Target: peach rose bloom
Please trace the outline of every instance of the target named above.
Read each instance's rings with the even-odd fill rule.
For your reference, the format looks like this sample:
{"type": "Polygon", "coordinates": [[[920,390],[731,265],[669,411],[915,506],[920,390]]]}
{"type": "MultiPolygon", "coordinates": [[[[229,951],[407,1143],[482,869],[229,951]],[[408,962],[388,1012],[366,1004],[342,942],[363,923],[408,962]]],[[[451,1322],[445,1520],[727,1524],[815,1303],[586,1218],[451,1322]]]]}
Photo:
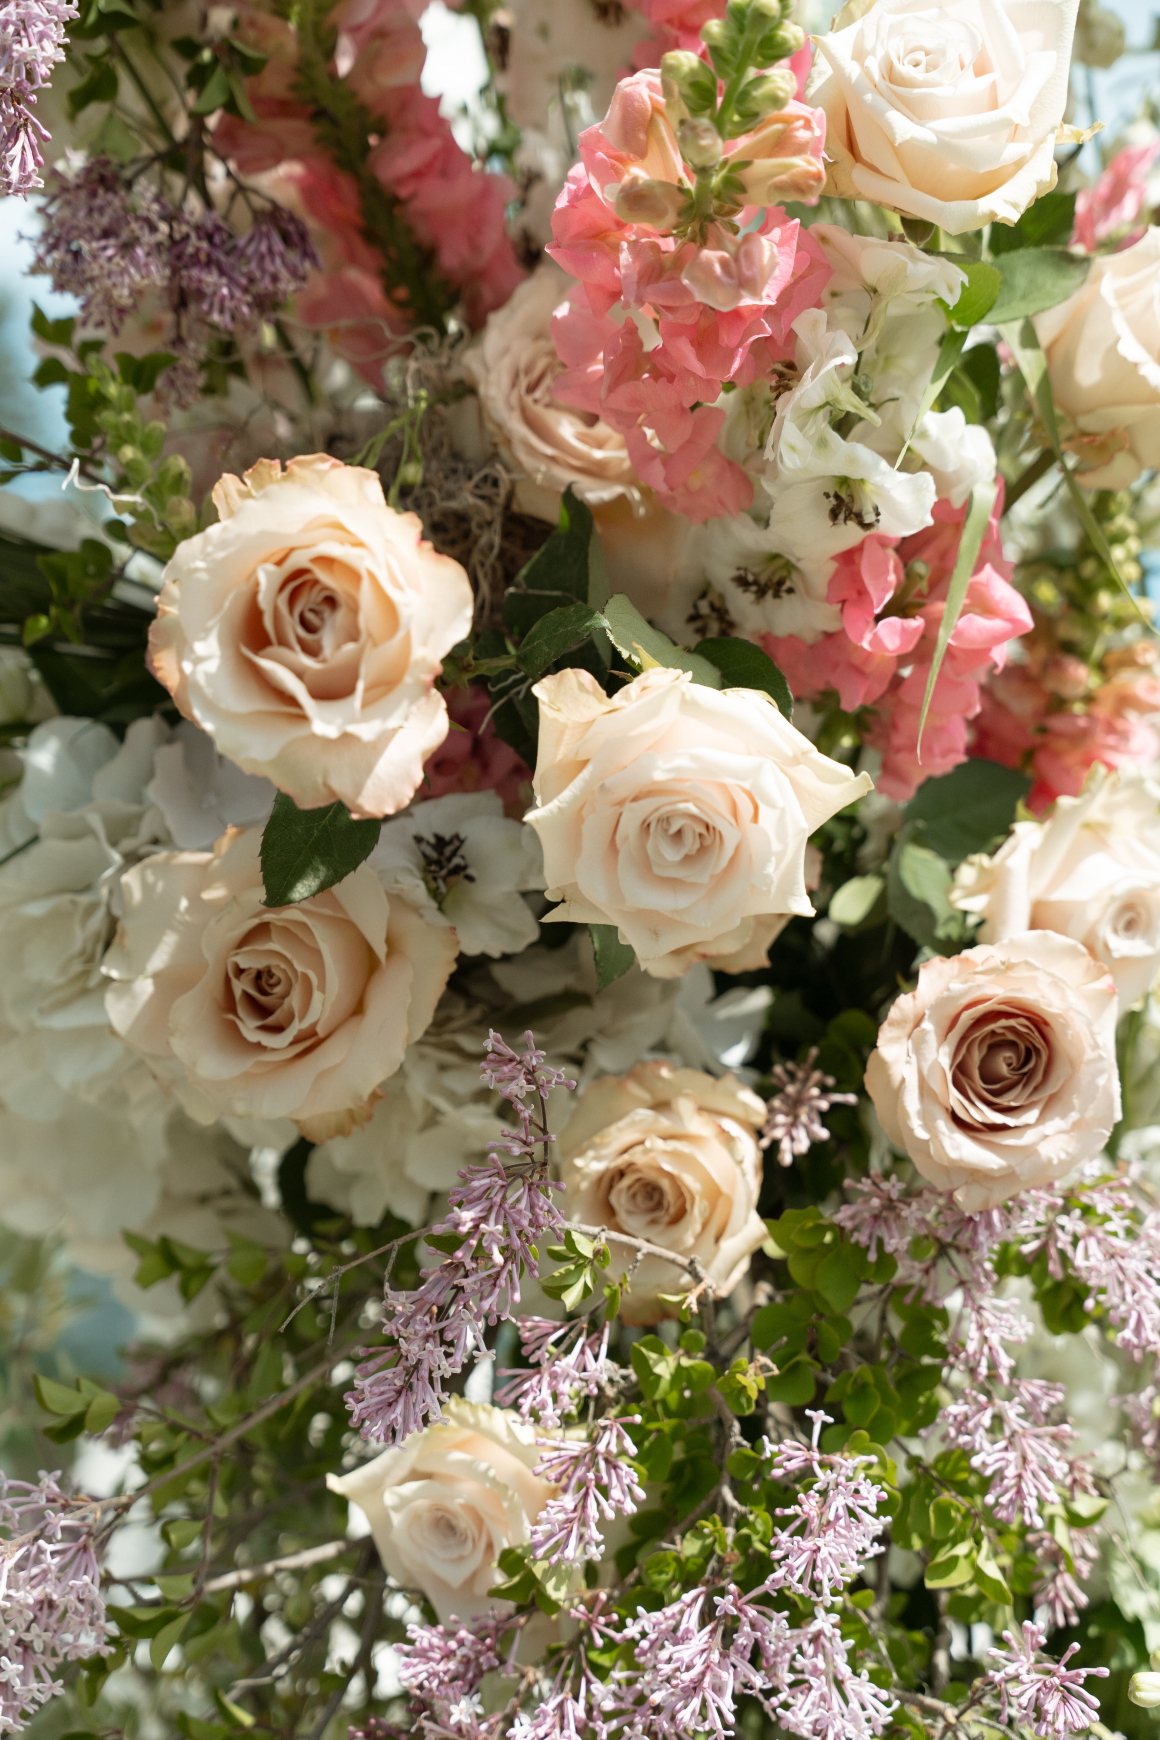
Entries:
{"type": "Polygon", "coordinates": [[[1034,325],[1045,352],[1056,406],[1077,428],[1079,439],[1069,442],[1083,458],[1085,446],[1102,462],[1077,472],[1077,481],[1092,489],[1125,489],[1146,469],[1160,466],[1160,228],[1150,227],[1137,243],[1116,253],[1095,258],[1084,286],[1065,302],[1035,317],[1034,325]]]}
{"type": "Polygon", "coordinates": [[[1145,996],[1160,974],[1160,784],[1144,776],[1113,773],[1097,766],[1080,797],[1060,797],[1046,822],[1018,822],[997,854],[971,856],[959,867],[950,900],[960,909],[983,917],[980,940],[989,944],[1030,929],[1054,931],[1078,941],[1112,976],[1122,1010],[1145,996]]]}
{"type": "MultiPolygon", "coordinates": [[[[592,1083],[583,1094],[558,1146],[569,1220],[624,1233],[698,1261],[719,1296],[728,1294],[748,1270],[750,1257],[767,1235],[756,1208],[763,1171],[756,1134],[766,1117],[765,1102],[730,1075],[720,1079],[660,1062],[641,1063],[624,1078],[605,1077],[592,1083]]],[[[633,1254],[612,1242],[610,1277],[632,1272],[619,1315],[631,1324],[651,1325],[677,1312],[657,1295],[685,1292],[694,1284],[687,1271],[649,1254],[634,1264],[633,1254]]]]}
{"type": "Polygon", "coordinates": [[[113,982],[106,991],[106,1010],[115,1032],[147,1061],[195,1119],[206,1124],[224,1116],[291,1120],[313,1142],[347,1133],[370,1116],[381,1082],[399,1068],[407,1045],[426,1030],[456,959],[455,931],[429,925],[402,900],[387,895],[373,871],[364,864],[330,890],[290,907],[266,908],[259,859],[261,830],[229,830],[210,852],[160,852],[132,868],[122,879],[124,917],[101,969],[113,982]]]}
{"type": "Polygon", "coordinates": [[[821,754],[783,718],[769,695],[749,689],[713,690],[675,669],[652,668],[608,699],[590,674],[573,668],[548,677],[533,688],[540,705],[539,752],[533,786],[539,804],[525,818],[541,837],[549,898],[562,902],[546,919],[615,925],[647,973],[663,978],[678,977],[700,959],[731,972],[767,965],[766,948],[792,915],[813,915],[804,877],[808,838],[825,820],[870,790],[871,781],[821,754]]]}
{"type": "Polygon", "coordinates": [[[212,493],[221,522],[183,542],[168,565],[150,638],[150,665],[183,714],[205,728],[220,751],[248,772],[266,776],[305,809],[342,801],[356,814],[383,816],[403,808],[421,783],[423,760],[442,743],[449,729],[446,706],[433,687],[442,656],[471,629],[472,592],[463,568],[422,541],[419,519],[387,508],[378,475],[319,454],[289,461],[261,461],[241,479],[225,475],[212,493]]]}
{"type": "Polygon", "coordinates": [[[827,194],[870,201],[959,234],[995,221],[1013,224],[1036,198],[1056,185],[1054,149],[1067,98],[1071,47],[1079,0],[873,0],[849,0],[828,33],[815,37],[816,55],[807,95],[826,112],[827,194]]]}
{"type": "Polygon", "coordinates": [[[352,1501],[365,1513],[385,1570],[404,1588],[418,1590],[431,1602],[440,1623],[512,1612],[512,1603],[494,1600],[489,1591],[502,1577],[495,1564],[501,1553],[528,1540],[532,1523],[557,1489],[532,1473],[541,1458],[536,1426],[524,1424],[513,1412],[454,1398],[447,1403],[444,1418],[345,1476],[328,1475],[328,1488],[352,1501]]]}
{"type": "Polygon", "coordinates": [[[979,1213],[1026,1189],[1052,1184],[1101,1152],[1122,1108],[1115,1051],[1116,991],[1110,975],[1079,943],[1049,931],[1027,931],[998,944],[979,946],[952,957],[929,960],[920,969],[916,990],[897,999],[881,1028],[865,1076],[866,1085],[887,1138],[938,1188],[951,1191],[964,1212],[979,1213]]]}

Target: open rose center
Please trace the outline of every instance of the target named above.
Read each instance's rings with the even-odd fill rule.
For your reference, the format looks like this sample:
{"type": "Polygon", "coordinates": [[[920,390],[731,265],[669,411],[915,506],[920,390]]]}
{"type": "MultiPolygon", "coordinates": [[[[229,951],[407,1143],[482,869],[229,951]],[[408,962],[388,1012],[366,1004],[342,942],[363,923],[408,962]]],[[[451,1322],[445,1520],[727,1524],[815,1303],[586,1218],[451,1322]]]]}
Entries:
{"type": "Polygon", "coordinates": [[[637,1236],[653,1237],[680,1223],[688,1211],[686,1194],[671,1176],[646,1163],[630,1162],[611,1177],[608,1198],[609,1211],[620,1228],[637,1236]]]}
{"type": "Polygon", "coordinates": [[[977,1021],[964,1036],[951,1071],[957,1119],[965,1125],[979,1128],[1021,1119],[1058,1087],[1062,1061],[1056,1054],[1047,1027],[1032,1011],[1001,1011],[977,1021]]]}
{"type": "Polygon", "coordinates": [[[973,72],[984,45],[978,32],[966,24],[942,19],[933,31],[929,20],[918,20],[901,27],[890,46],[891,80],[894,85],[932,87],[954,86],[965,75],[973,72]]]}

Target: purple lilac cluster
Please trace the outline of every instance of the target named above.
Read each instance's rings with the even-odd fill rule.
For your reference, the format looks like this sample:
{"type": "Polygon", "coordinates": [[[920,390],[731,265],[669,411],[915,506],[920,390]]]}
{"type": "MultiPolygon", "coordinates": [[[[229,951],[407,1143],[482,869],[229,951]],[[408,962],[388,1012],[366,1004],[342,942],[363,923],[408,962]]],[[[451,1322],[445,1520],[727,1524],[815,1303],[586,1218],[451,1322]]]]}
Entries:
{"type": "Polygon", "coordinates": [[[616,1375],[619,1369],[608,1357],[609,1325],[606,1321],[601,1331],[586,1335],[583,1323],[528,1317],[517,1319],[522,1349],[531,1366],[503,1371],[495,1399],[502,1405],[515,1405],[524,1421],[533,1417],[549,1432],[558,1429],[582,1398],[594,1398],[616,1375]]]}
{"type": "Polygon", "coordinates": [[[529,1032],[518,1055],[493,1031],[480,1070],[486,1085],[506,1098],[516,1113],[519,1129],[507,1129],[489,1147],[488,1160],[459,1174],[461,1182],[450,1194],[449,1215],[433,1229],[431,1237],[456,1242],[450,1254],[415,1291],[383,1290],[389,1344],[366,1354],[348,1398],[354,1422],[366,1438],[395,1444],[442,1414],[443,1381],[461,1371],[471,1353],[485,1353],[485,1329],[512,1315],[519,1302],[522,1274],[539,1275],[537,1242],[562,1230],[562,1218],[552,1196],[559,1187],[548,1178],[548,1154],[554,1139],[548,1128],[547,1099],[555,1088],[574,1089],[576,1084],[548,1065],[529,1032]]]}
{"type": "Polygon", "coordinates": [[[530,1539],[534,1558],[552,1563],[602,1559],[605,1549],[600,1523],[617,1515],[632,1516],[647,1498],[631,1464],[636,1449],[624,1427],[639,1423],[640,1415],[621,1419],[609,1416],[598,1421],[586,1441],[540,1441],[544,1453],[534,1472],[561,1490],[547,1502],[532,1529],[530,1539]]]}
{"type": "Polygon", "coordinates": [[[1024,1622],[1018,1639],[1009,1630],[1002,1634],[1008,1649],[992,1649],[988,1655],[997,1665],[987,1673],[987,1681],[1000,1692],[1000,1720],[1006,1724],[1009,1714],[1032,1727],[1041,1740],[1063,1740],[1069,1735],[1088,1731],[1099,1715],[1098,1701],[1083,1685],[1087,1677],[1107,1677],[1107,1667],[1067,1669],[1066,1663],[1080,1646],[1073,1643],[1057,1663],[1040,1655],[1046,1640],[1046,1630],[1033,1622],[1024,1622]]]}
{"type": "Polygon", "coordinates": [[[771,1078],[778,1091],[771,1097],[760,1143],[764,1151],[777,1144],[777,1157],[781,1166],[789,1167],[797,1156],[805,1155],[814,1143],[827,1141],[830,1133],[822,1119],[832,1106],[839,1104],[857,1105],[857,1094],[833,1091],[836,1085],[833,1077],[813,1067],[818,1053],[814,1046],[803,1063],[778,1063],[771,1069],[771,1078]]]}
{"type": "Polygon", "coordinates": [[[65,26],[79,14],[74,0],[0,0],[0,196],[27,196],[30,191],[43,185],[38,173],[45,163],[41,147],[49,141],[49,133],[35,115],[36,92],[47,84],[54,66],[64,59],[65,26]]]}
{"type": "Polygon", "coordinates": [[[108,1653],[105,1609],[99,1591],[100,1570],[93,1539],[91,1505],[81,1509],[60,1488],[58,1475],[42,1473],[37,1485],[0,1476],[0,1524],[9,1534],[0,1545],[0,1733],[22,1730],[31,1714],[63,1689],[55,1676],[62,1664],[108,1653]]]}
{"type": "Polygon", "coordinates": [[[172,329],[166,340],[182,359],[198,354],[205,324],[235,335],[269,317],[305,284],[308,272],[320,264],[307,230],[293,213],[274,205],[255,212],[250,228],[240,236],[214,211],[192,212],[174,207],[150,183],[129,180],[108,158],[96,158],[69,176],[57,175],[43,207],[44,223],[31,272],[51,277],[54,289],[80,299],[82,325],[114,334],[152,292],[171,315],[172,329]]]}

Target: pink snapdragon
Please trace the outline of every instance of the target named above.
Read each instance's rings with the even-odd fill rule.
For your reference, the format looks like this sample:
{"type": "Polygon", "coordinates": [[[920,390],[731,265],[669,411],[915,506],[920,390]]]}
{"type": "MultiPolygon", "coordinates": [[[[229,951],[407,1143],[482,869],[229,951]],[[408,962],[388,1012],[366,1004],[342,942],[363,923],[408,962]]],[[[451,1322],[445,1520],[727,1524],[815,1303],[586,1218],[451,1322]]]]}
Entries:
{"type": "Polygon", "coordinates": [[[767,204],[762,223],[743,232],[707,217],[692,236],[693,181],[666,110],[658,73],[645,70],[619,83],[605,121],[580,135],[581,161],[570,173],[554,214],[552,256],[581,284],[553,321],[553,335],[565,370],[554,385],[559,400],[599,416],[623,434],[635,469],[666,507],[696,521],[742,512],[752,499],[752,482],[715,446],[725,415],[715,404],[725,383],[745,384],[792,352],[791,321],[817,302],[831,272],[817,246],[771,199],[816,197],[823,179],[821,114],[795,100],[745,136],[721,145],[724,157],[748,165],[739,174],[752,214],[767,204]]]}
{"type": "Polygon", "coordinates": [[[1160,150],[1160,140],[1140,145],[1126,147],[1117,153],[1092,187],[1083,189],[1077,194],[1071,246],[1093,254],[1104,241],[1122,231],[1128,231],[1117,244],[1117,249],[1129,246],[1140,238],[1142,230],[1130,231],[1144,208],[1147,197],[1147,178],[1160,150]]]}

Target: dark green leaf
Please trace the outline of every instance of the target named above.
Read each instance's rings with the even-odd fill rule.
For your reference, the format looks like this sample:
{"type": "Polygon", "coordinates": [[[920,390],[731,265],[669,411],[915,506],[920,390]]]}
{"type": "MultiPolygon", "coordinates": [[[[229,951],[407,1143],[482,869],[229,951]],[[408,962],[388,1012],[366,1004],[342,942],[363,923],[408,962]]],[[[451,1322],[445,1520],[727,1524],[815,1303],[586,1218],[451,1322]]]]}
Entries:
{"type": "Polygon", "coordinates": [[[1030,780],[1016,771],[982,758],[970,758],[948,773],[925,781],[903,811],[914,838],[953,865],[971,854],[987,851],[1009,832],[1019,802],[1030,790],[1030,780]]]}
{"type": "Polygon", "coordinates": [[[102,61],[93,66],[86,77],[68,94],[70,116],[74,118],[93,102],[114,102],[118,93],[118,75],[115,67],[107,61],[102,61]]]}
{"type": "Polygon", "coordinates": [[[586,604],[577,603],[552,610],[535,622],[521,643],[517,657],[520,667],[531,680],[537,680],[559,658],[589,636],[593,630],[603,625],[604,619],[601,613],[592,609],[586,604]]]}
{"type": "Polygon", "coordinates": [[[261,862],[266,906],[275,907],[291,905],[314,896],[350,875],[369,855],[378,841],[381,824],[376,818],[354,820],[341,802],[310,810],[300,811],[288,794],[279,792],[261,841],[261,862]]]}
{"type": "Polygon", "coordinates": [[[116,358],[121,379],[141,396],[146,396],[152,393],[161,374],[177,360],[175,354],[167,352],[155,352],[139,358],[128,353],[117,353],[116,358]]]}
{"type": "Polygon", "coordinates": [[[608,600],[605,610],[608,631],[613,643],[625,658],[643,670],[650,662],[666,667],[687,670],[696,681],[706,686],[719,689],[723,686],[720,671],[707,659],[678,647],[661,631],[651,626],[626,596],[618,593],[608,600]]]}
{"type": "Polygon", "coordinates": [[[212,70],[197,101],[191,108],[191,113],[198,116],[204,116],[227,106],[231,99],[231,86],[226,68],[219,62],[212,70]]]}
{"type": "Polygon", "coordinates": [[[892,855],[888,869],[887,898],[889,914],[920,945],[936,949],[942,943],[966,932],[965,916],[952,907],[947,896],[953,879],[947,864],[936,852],[905,838],[892,855]]]}
{"type": "Polygon", "coordinates": [[[1085,256],[1075,256],[1062,249],[1028,248],[1002,256],[1002,287],[988,314],[988,320],[996,325],[1017,321],[1052,308],[1076,292],[1085,282],[1091,267],[1091,260],[1085,256]]]}
{"type": "Polygon", "coordinates": [[[35,1374],[32,1381],[39,1405],[49,1413],[70,1418],[79,1412],[83,1414],[88,1406],[88,1398],[76,1389],[62,1385],[39,1374],[35,1374]]]}
{"type": "Polygon", "coordinates": [[[594,522],[588,505],[576,497],[569,485],[562,500],[558,526],[517,576],[505,599],[503,617],[506,626],[524,634],[539,617],[570,601],[585,604],[590,602],[590,545],[594,536],[594,522]]]}
{"type": "Polygon", "coordinates": [[[727,688],[747,688],[761,691],[770,695],[787,721],[792,719],[792,695],[783,673],[762,649],[744,639],[726,637],[708,639],[698,643],[697,652],[721,672],[723,686],[727,688]]]}
{"type": "Polygon", "coordinates": [[[1011,226],[998,223],[992,224],[989,237],[990,249],[993,255],[1001,256],[1020,249],[1065,246],[1070,238],[1074,225],[1075,194],[1055,190],[1040,197],[1024,213],[1017,223],[1011,226]]]}
{"type": "Polygon", "coordinates": [[[997,352],[992,344],[977,344],[964,351],[959,368],[971,380],[979,395],[983,421],[989,420],[997,414],[1000,379],[1000,366],[997,352]]]}
{"type": "Polygon", "coordinates": [[[597,987],[600,992],[629,970],[636,960],[635,953],[631,946],[620,941],[617,927],[613,925],[589,924],[592,939],[597,971],[597,987]]]}
{"type": "Polygon", "coordinates": [[[812,1401],[816,1387],[813,1364],[807,1359],[803,1358],[791,1363],[781,1372],[767,1380],[767,1395],[770,1400],[783,1402],[795,1406],[802,1406],[812,1401]]]}

